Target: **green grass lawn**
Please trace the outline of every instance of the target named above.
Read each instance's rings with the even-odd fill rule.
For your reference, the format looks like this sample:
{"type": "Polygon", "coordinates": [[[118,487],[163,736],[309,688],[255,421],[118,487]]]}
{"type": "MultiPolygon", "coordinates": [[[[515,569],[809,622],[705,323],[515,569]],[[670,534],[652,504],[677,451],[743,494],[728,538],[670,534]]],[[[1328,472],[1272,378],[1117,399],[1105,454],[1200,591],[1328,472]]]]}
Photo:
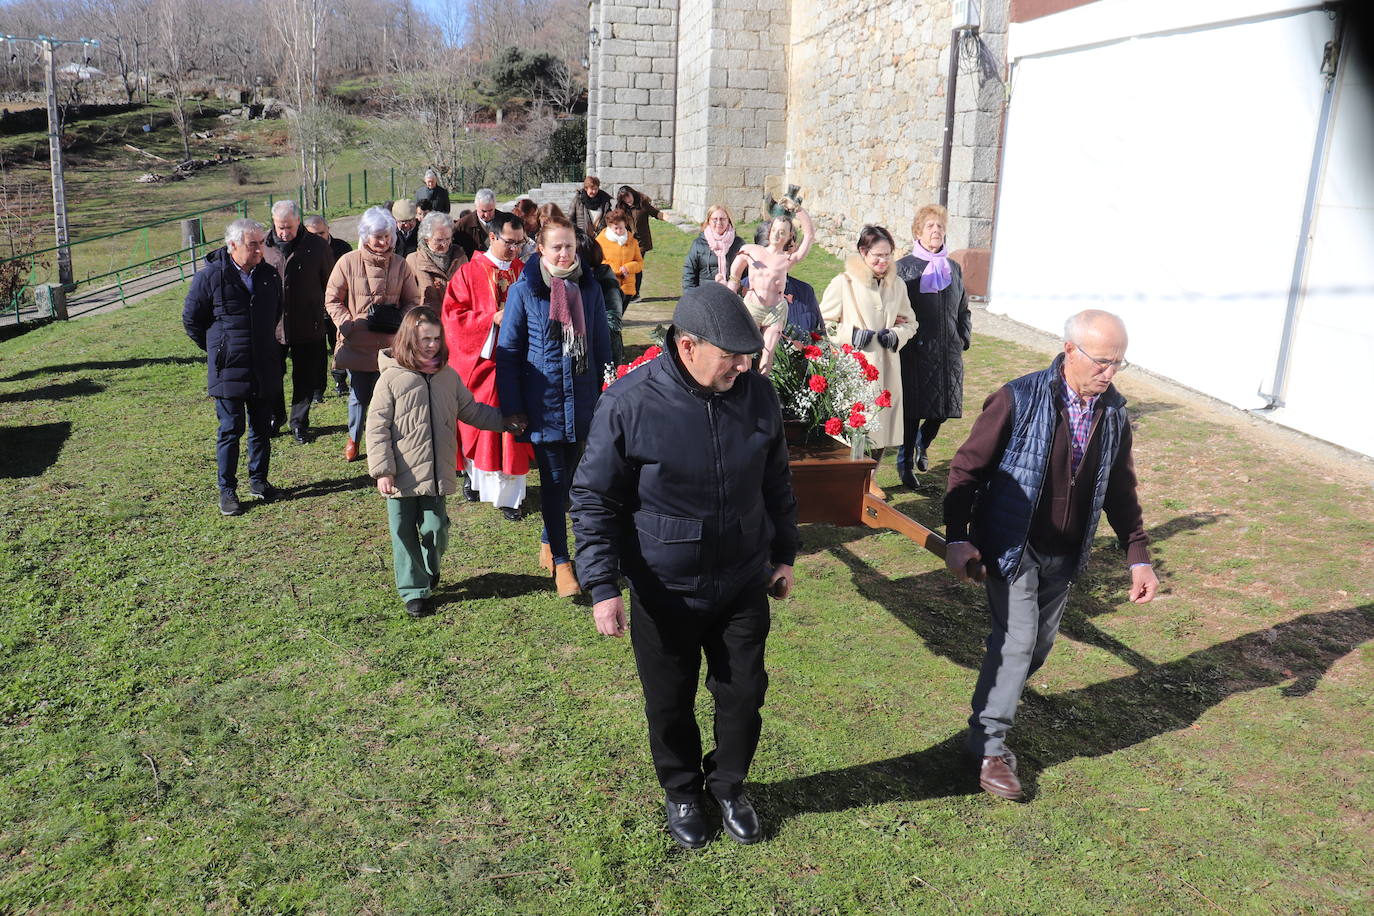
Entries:
{"type": "MultiPolygon", "coordinates": [[[[1059,645],[1028,691],[1014,740],[1035,796],[1019,806],[978,793],[958,753],[985,624],[982,597],[901,536],[857,528],[805,527],[795,598],[775,603],[764,736],[749,788],[769,826],[769,842],[742,848],[723,838],[698,853],[679,851],[664,831],[629,645],[595,635],[587,603],[559,600],[536,564],[537,516],[512,524],[488,506],[451,502],[454,530],[435,618],[407,620],[392,586],[385,512],[361,465],[341,461],[345,403],[334,396],[316,410],[317,442],[274,441],[272,479],[289,497],[227,520],[215,509],[214,421],[202,358],[179,327],[180,287],[116,312],[38,329],[0,344],[0,911],[111,913],[847,914],[966,913],[1366,913],[1374,909],[1374,759],[1369,685],[1374,674],[1374,502],[1369,487],[1313,470],[1298,452],[1276,453],[1203,411],[1164,399],[1128,374],[1143,500],[1165,592],[1152,606],[1126,604],[1120,556],[1103,533],[1093,569],[1074,592],[1059,645]]],[[[920,492],[891,491],[901,510],[936,525],[942,474],[985,394],[1045,361],[1037,353],[981,337],[968,353],[967,416],[945,426],[920,492]]],[[[659,224],[642,302],[630,307],[630,343],[669,312],[690,236],[659,224]]],[[[818,250],[806,264],[818,283],[837,263],[818,250]]],[[[879,482],[897,484],[889,461],[879,482]]]]}

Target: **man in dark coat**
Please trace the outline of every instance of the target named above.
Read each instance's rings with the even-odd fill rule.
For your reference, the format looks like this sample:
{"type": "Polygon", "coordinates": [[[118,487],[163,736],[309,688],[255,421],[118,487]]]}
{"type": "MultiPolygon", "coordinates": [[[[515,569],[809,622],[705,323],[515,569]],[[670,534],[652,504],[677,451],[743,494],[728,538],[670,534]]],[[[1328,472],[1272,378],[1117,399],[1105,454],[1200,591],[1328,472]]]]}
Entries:
{"type": "Polygon", "coordinates": [[[428,203],[427,209],[432,212],[438,212],[449,213],[451,205],[448,190],[440,185],[438,173],[433,169],[428,169],[424,176],[424,185],[416,192],[415,201],[417,207],[421,207],[428,203]]]}
{"type": "Polygon", "coordinates": [[[276,331],[282,315],[280,278],[275,268],[263,260],[266,232],[264,226],[248,218],[231,221],[225,232],[226,247],[207,254],[204,266],[194,277],[183,308],[183,323],[189,338],[208,355],[208,394],[215,399],[219,426],[217,453],[220,512],[225,515],[242,514],[237,495],[237,466],[246,413],[248,426],[250,492],[255,497],[269,502],[278,494],[268,481],[272,411],[282,386],[283,371],[276,331]]]}
{"type": "Polygon", "coordinates": [[[799,533],[779,403],[770,382],[750,370],[751,355],[763,348],[762,336],[737,296],[720,284],[686,290],[675,311],[665,353],[611,385],[601,397],[571,491],[578,579],[592,595],[598,632],[621,637],[627,624],[618,580],[622,572],[630,581],[633,650],[644,693],[652,758],[666,796],[667,826],[676,843],[694,849],[710,840],[702,810],[704,788],[718,799],[725,829],[737,842],[754,843],[763,837],[758,815],[741,790],[757,746],[765,688],[764,645],[770,622],[768,594],[784,598],[791,589],[799,533]],[[715,699],[715,748],[704,756],[693,707],[702,654],[707,661],[707,687],[715,699]]]}
{"type": "MultiPolygon", "coordinates": [[[[277,337],[282,346],[283,373],[288,354],[292,364],[292,400],[289,416],[289,427],[296,442],[306,443],[309,430],[309,410],[315,392],[323,390],[327,355],[325,348],[326,328],[333,325],[324,307],[324,293],[335,259],[329,245],[318,236],[302,230],[300,216],[295,201],[280,200],[272,207],[273,227],[268,235],[264,257],[278,272],[282,286],[282,317],[277,330],[277,337]]],[[[278,396],[274,419],[276,429],[287,417],[284,394],[278,396]]]]}
{"type": "Polygon", "coordinates": [[[394,250],[397,256],[402,258],[418,250],[418,222],[417,207],[413,201],[405,200],[399,200],[392,202],[391,213],[397,223],[396,238],[394,250]]]}
{"type": "Polygon", "coordinates": [[[490,233],[501,231],[492,222],[498,212],[506,212],[496,209],[494,190],[487,188],[477,190],[474,201],[474,210],[464,214],[455,224],[454,241],[462,247],[470,261],[476,253],[488,250],[490,233]]]}
{"type": "MultiPolygon", "coordinates": [[[[352,249],[352,245],[345,240],[332,237],[328,223],[321,215],[311,215],[305,219],[305,226],[309,232],[322,238],[328,243],[335,262],[352,249]]],[[[330,373],[335,385],[336,393],[343,397],[348,397],[347,372],[335,369],[330,373]]],[[[337,328],[331,320],[325,326],[325,341],[327,354],[335,353],[337,341],[337,328]]],[[[313,400],[317,403],[323,403],[323,390],[316,392],[313,400]]]]}
{"type": "Polygon", "coordinates": [[[1119,317],[1091,309],[1068,319],[1063,350],[1048,368],[1011,381],[988,398],[968,437],[953,459],[944,504],[948,566],[960,579],[985,578],[992,627],[972,702],[968,749],[977,762],[981,787],[989,793],[1015,801],[1022,797],[1016,758],[1005,743],[1025,682],[1044,662],[1054,642],[1071,585],[1086,564],[1100,515],[1104,510],[1125,551],[1131,577],[1130,600],[1142,604],[1152,600],[1159,585],[1149,559],[1132,458],[1132,432],[1123,399],[1111,382],[1123,365],[1128,336],[1119,317]]]}

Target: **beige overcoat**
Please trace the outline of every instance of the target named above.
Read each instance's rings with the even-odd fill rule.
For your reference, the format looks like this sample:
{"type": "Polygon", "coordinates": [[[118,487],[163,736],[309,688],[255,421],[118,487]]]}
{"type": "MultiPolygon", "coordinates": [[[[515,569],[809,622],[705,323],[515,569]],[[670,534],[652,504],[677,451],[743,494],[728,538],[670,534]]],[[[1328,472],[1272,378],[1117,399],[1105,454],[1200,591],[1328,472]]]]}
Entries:
{"type": "Polygon", "coordinates": [[[367,312],[370,305],[397,304],[404,312],[420,304],[419,288],[414,274],[403,258],[392,252],[379,256],[363,248],[344,254],[334,265],[325,291],[325,307],[339,331],[334,366],[336,370],[378,371],[377,352],[390,345],[393,335],[373,332],[367,329],[367,312]]]}
{"type": "Polygon", "coordinates": [[[501,410],[476,401],[452,367],[446,364],[432,375],[401,367],[385,348],[377,355],[381,373],[373,394],[367,418],[365,443],[371,477],[394,476],[398,496],[440,496],[457,492],[456,472],[458,453],[458,421],[499,433],[504,428],[501,410]]]}
{"type": "Polygon", "coordinates": [[[875,335],[861,351],[879,371],[878,386],[891,392],[893,406],[878,413],[879,429],[869,435],[869,447],[883,448],[902,444],[903,435],[902,382],[899,352],[883,348],[876,339],[876,331],[890,328],[895,332],[901,349],[914,336],[916,321],[904,283],[892,267],[880,283],[860,255],[852,255],[846,260],[844,272],[831,280],[824,293],[820,305],[822,317],[827,324],[835,323],[833,339],[837,345],[852,344],[854,329],[872,330],[875,335]]]}

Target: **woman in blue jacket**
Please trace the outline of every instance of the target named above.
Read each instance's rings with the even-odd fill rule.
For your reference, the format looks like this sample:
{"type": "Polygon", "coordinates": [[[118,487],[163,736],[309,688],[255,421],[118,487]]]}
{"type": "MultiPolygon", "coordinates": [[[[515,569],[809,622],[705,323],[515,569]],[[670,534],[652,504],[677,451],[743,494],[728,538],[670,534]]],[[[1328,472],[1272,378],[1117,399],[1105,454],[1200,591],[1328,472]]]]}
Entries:
{"type": "Polygon", "coordinates": [[[526,420],[528,441],[533,444],[540,475],[540,500],[544,529],[541,535],[540,566],[553,573],[560,597],[572,597],[581,591],[568,556],[566,514],[570,484],[612,354],[606,312],[600,285],[593,272],[577,259],[575,229],[568,220],[555,216],[544,221],[538,236],[538,251],[525,266],[520,279],[510,288],[503,312],[497,315],[500,331],[496,355],[498,391],[503,414],[526,420]]]}

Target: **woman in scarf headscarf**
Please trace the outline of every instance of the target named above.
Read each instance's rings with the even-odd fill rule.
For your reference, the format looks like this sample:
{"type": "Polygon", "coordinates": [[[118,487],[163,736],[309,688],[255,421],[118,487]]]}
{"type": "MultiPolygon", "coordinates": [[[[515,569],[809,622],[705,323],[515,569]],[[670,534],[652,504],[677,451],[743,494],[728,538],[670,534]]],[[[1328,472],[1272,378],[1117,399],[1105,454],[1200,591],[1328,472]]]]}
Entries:
{"type": "Polygon", "coordinates": [[[713,281],[724,285],[729,278],[730,267],[745,241],[736,235],[731,214],[725,206],[717,204],[709,207],[701,232],[693,242],[684,263],[682,285],[684,289],[700,286],[713,281]]]}
{"type": "Polygon", "coordinates": [[[576,254],[577,234],[571,222],[561,217],[549,217],[540,228],[538,253],[525,265],[520,279],[509,289],[496,350],[497,384],[503,415],[528,421],[524,438],[533,443],[540,474],[540,502],[544,525],[539,556],[540,567],[553,573],[560,597],[572,597],[580,592],[568,549],[566,515],[571,481],[612,354],[606,311],[600,285],[591,269],[585,268],[576,254]]]}
{"type": "Polygon", "coordinates": [[[427,215],[419,225],[417,250],[406,256],[406,262],[414,274],[420,290],[423,305],[438,313],[441,308],[447,286],[454,273],[468,260],[462,249],[453,245],[454,223],[449,213],[434,211],[427,215]]]}
{"type": "Polygon", "coordinates": [[[905,415],[903,442],[897,454],[897,469],[904,485],[917,486],[913,471],[928,471],[927,451],[945,419],[962,416],[963,372],[962,354],[971,344],[971,315],[959,263],[949,258],[945,243],[947,212],[943,206],[925,205],[918,210],[911,229],[915,238],[911,254],[897,262],[898,276],[904,281],[919,326],[914,340],[900,351],[905,415]]]}

